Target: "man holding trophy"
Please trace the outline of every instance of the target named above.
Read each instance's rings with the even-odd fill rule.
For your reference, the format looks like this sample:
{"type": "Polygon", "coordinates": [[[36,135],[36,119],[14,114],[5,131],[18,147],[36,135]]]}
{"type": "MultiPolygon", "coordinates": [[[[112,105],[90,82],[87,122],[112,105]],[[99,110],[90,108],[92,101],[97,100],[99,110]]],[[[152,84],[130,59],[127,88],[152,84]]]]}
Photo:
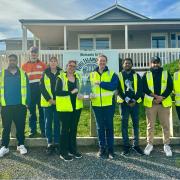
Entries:
{"type": "Polygon", "coordinates": [[[133,122],[134,137],[134,141],[132,147],[132,149],[136,151],[136,152],[141,155],[145,154],[143,152],[138,145],[139,135],[139,104],[142,100],[141,101],[142,91],[142,85],[140,76],[133,70],[132,69],[133,64],[132,59],[129,58],[125,58],[122,64],[123,66],[123,70],[119,74],[119,89],[117,101],[119,103],[121,103],[121,107],[122,127],[123,147],[123,150],[122,155],[126,155],[130,153],[131,146],[129,142],[128,131],[128,122],[129,116],[130,114],[133,122]]]}

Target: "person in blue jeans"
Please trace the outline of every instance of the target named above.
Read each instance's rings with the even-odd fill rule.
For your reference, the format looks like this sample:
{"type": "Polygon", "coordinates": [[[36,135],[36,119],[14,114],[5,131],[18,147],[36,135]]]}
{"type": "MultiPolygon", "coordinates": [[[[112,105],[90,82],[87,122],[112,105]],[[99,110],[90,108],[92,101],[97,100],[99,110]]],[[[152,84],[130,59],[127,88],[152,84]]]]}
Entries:
{"type": "Polygon", "coordinates": [[[47,68],[44,72],[40,82],[41,94],[41,106],[43,107],[45,122],[45,133],[47,140],[47,149],[46,151],[48,155],[51,155],[55,150],[55,153],[59,154],[60,133],[60,126],[59,115],[57,111],[56,112],[55,97],[55,90],[56,80],[57,76],[61,73],[61,69],[58,66],[58,61],[56,57],[51,57],[49,61],[49,68],[47,68]],[[54,125],[54,128],[52,128],[52,125],[54,125]]]}
{"type": "Polygon", "coordinates": [[[121,102],[121,108],[122,128],[123,146],[123,150],[122,155],[126,155],[130,153],[131,147],[129,140],[128,131],[128,125],[129,115],[131,115],[132,121],[133,122],[134,138],[132,149],[136,151],[138,154],[142,155],[144,154],[142,150],[140,149],[139,144],[139,103],[143,100],[141,99],[142,93],[142,84],[140,76],[133,70],[132,71],[133,62],[131,58],[128,58],[124,59],[122,64],[123,68],[122,72],[119,73],[119,79],[118,96],[117,100],[120,104],[121,102]]]}
{"type": "Polygon", "coordinates": [[[97,130],[99,143],[99,151],[97,155],[98,157],[103,158],[107,157],[111,159],[114,158],[114,137],[113,120],[115,109],[115,104],[114,93],[117,88],[119,80],[118,81],[118,76],[112,71],[108,69],[107,64],[107,57],[104,55],[99,55],[97,59],[97,62],[98,66],[94,71],[90,73],[90,80],[92,89],[91,100],[92,106],[95,116],[97,130]]]}

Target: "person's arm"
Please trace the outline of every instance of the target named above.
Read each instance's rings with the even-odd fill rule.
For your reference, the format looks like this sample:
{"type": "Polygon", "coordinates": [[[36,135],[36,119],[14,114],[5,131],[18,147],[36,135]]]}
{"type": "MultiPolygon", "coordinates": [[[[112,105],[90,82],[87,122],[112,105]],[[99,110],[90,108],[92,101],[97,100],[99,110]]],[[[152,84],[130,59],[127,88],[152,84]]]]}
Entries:
{"type": "Polygon", "coordinates": [[[172,93],[173,87],[173,81],[170,74],[168,72],[167,86],[165,90],[162,94],[161,96],[165,97],[166,98],[172,93]]]}
{"type": "Polygon", "coordinates": [[[27,75],[25,72],[26,80],[27,91],[26,100],[26,105],[29,106],[30,106],[31,101],[30,88],[29,80],[27,75]]]}
{"type": "Polygon", "coordinates": [[[101,82],[100,85],[101,88],[111,91],[113,91],[117,89],[119,80],[118,76],[114,73],[112,77],[111,82],[101,82]]]}
{"type": "Polygon", "coordinates": [[[55,95],[58,96],[66,96],[71,95],[71,92],[67,91],[63,91],[62,89],[63,87],[62,80],[58,77],[57,77],[55,89],[55,95]]]}
{"type": "Polygon", "coordinates": [[[44,82],[44,78],[45,74],[43,74],[42,78],[40,80],[40,89],[42,94],[46,101],[49,101],[51,98],[52,100],[52,98],[46,89],[44,82]]]}
{"type": "Polygon", "coordinates": [[[122,88],[120,81],[119,79],[118,88],[118,95],[124,100],[126,96],[125,95],[122,88]]]}
{"type": "Polygon", "coordinates": [[[138,79],[137,84],[137,91],[135,95],[135,100],[138,100],[141,96],[142,98],[142,80],[139,74],[137,74],[138,79]]]}
{"type": "Polygon", "coordinates": [[[143,86],[142,84],[143,92],[144,93],[150,96],[154,93],[151,92],[151,90],[149,90],[147,82],[146,73],[143,75],[142,82],[143,86]]]}

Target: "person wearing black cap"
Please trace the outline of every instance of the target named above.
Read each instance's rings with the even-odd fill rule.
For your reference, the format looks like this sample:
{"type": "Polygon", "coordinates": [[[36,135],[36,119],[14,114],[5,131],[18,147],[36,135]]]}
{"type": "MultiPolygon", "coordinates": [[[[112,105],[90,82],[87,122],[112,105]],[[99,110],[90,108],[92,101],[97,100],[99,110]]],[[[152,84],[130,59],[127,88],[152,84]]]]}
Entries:
{"type": "Polygon", "coordinates": [[[171,77],[170,74],[161,67],[161,61],[159,57],[155,57],[151,58],[151,65],[150,70],[145,73],[142,80],[143,80],[144,103],[146,113],[147,123],[147,143],[148,143],[144,151],[145,155],[149,155],[153,149],[153,144],[154,126],[156,118],[158,117],[163,130],[163,135],[164,151],[167,157],[168,156],[172,156],[172,152],[170,146],[169,147],[170,141],[170,107],[172,106],[172,102],[171,97],[170,95],[173,89],[173,82],[171,77]]]}

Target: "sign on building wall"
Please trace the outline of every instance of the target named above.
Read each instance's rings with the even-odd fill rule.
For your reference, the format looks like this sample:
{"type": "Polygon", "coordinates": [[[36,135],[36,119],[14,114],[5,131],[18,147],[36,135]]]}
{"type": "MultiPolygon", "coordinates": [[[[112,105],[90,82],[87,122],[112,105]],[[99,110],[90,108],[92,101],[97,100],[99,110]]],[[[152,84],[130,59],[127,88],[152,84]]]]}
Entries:
{"type": "Polygon", "coordinates": [[[115,71],[117,74],[119,70],[119,56],[118,51],[112,50],[103,50],[105,51],[99,50],[95,50],[93,51],[68,51],[63,53],[63,69],[65,69],[68,61],[71,60],[75,60],[78,62],[77,65],[77,70],[81,71],[83,75],[84,74],[88,74],[94,70],[97,66],[96,59],[99,54],[103,54],[107,56],[108,60],[107,67],[108,65],[109,69],[115,71]]]}

